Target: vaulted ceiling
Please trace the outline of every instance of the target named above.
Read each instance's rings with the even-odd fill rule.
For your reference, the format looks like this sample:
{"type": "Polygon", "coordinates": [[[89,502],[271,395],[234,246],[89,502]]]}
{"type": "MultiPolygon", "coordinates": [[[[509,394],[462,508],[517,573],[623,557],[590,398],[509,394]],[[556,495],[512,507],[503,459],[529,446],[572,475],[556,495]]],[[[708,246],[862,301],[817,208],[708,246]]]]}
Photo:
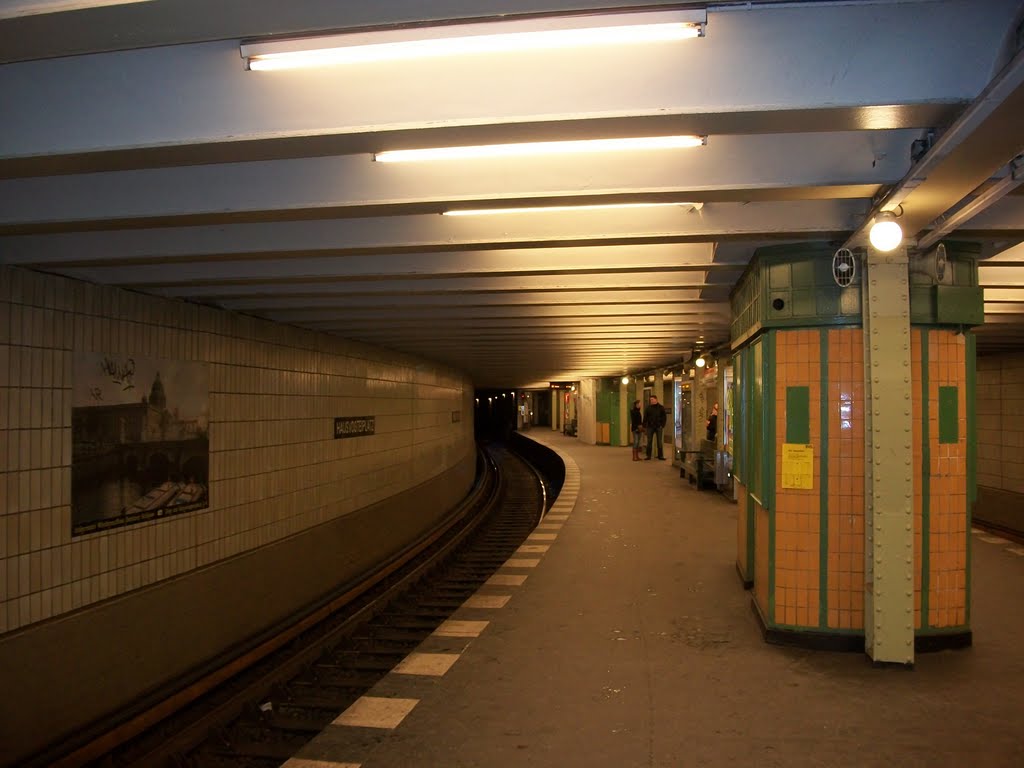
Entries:
{"type": "Polygon", "coordinates": [[[757,247],[810,240],[862,246],[870,217],[881,209],[898,209],[909,246],[925,249],[942,237],[980,243],[987,323],[978,331],[981,352],[1019,347],[1024,338],[1024,172],[1024,62],[1021,0],[874,0],[834,2],[618,2],[613,9],[570,0],[313,0],[296,4],[270,0],[153,0],[74,10],[74,0],[12,0],[0,12],[0,262],[219,307],[418,354],[467,371],[480,386],[546,386],[548,381],[616,375],[670,365],[728,340],[728,293],[757,247]],[[528,52],[497,52],[280,71],[246,70],[239,46],[251,40],[363,30],[414,29],[454,21],[556,20],[563,15],[632,10],[692,9],[706,16],[702,38],[528,52]],[[707,137],[701,147],[399,163],[374,162],[374,153],[395,149],[677,135],[707,137]],[[553,207],[564,209],[471,216],[440,215],[466,208],[553,207]],[[654,202],[667,206],[587,209],[573,206],[654,202]]]}

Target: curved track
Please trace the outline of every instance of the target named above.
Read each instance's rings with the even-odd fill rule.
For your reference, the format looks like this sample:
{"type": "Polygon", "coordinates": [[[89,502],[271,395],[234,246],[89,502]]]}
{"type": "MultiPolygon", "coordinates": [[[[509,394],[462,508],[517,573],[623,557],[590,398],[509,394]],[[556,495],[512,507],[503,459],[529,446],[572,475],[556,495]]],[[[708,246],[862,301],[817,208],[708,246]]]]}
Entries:
{"type": "Polygon", "coordinates": [[[53,765],[135,766],[179,768],[277,768],[400,662],[473,594],[519,547],[543,515],[548,500],[543,480],[529,464],[499,445],[485,449],[489,478],[471,508],[453,515],[444,531],[437,531],[415,547],[417,555],[364,588],[351,588],[345,595],[358,594],[323,620],[311,625],[308,618],[276,643],[277,649],[143,733],[96,759],[80,751],[53,765]]]}

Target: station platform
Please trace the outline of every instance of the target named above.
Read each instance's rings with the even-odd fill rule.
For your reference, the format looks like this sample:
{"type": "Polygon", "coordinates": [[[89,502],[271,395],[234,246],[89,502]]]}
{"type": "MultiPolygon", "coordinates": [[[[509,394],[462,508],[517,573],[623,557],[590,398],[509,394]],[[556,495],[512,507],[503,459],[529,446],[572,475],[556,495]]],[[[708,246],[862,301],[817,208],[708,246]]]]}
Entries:
{"type": "Polygon", "coordinates": [[[556,449],[567,461],[567,482],[558,502],[521,551],[464,607],[419,649],[284,766],[291,768],[479,767],[486,768],[632,766],[671,767],[708,766],[1020,766],[1024,760],[1024,654],[1020,653],[1024,622],[1024,548],[977,531],[973,536],[973,648],[917,655],[914,669],[875,668],[865,655],[786,648],[765,644],[735,568],[736,507],[721,495],[686,484],[670,461],[631,461],[629,449],[582,445],[575,439],[537,427],[526,435],[556,449]]]}

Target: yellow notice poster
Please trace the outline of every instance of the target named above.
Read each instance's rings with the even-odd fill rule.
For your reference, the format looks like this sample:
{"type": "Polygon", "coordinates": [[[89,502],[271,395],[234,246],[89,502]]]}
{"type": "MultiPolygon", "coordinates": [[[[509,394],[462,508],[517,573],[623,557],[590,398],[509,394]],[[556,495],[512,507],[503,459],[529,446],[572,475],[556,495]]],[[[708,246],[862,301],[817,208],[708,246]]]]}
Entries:
{"type": "Polygon", "coordinates": [[[782,478],[781,482],[782,488],[793,489],[813,489],[813,445],[791,444],[785,443],[782,449],[782,478]]]}

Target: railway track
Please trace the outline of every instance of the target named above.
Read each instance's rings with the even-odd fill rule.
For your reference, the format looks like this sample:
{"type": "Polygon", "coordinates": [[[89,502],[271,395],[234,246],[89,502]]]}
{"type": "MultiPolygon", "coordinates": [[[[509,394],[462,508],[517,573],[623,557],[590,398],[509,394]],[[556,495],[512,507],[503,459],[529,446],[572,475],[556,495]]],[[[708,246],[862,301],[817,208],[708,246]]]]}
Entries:
{"type": "Polygon", "coordinates": [[[88,750],[49,764],[63,766],[174,768],[277,768],[366,692],[423,641],[492,575],[519,547],[539,521],[548,503],[544,482],[529,464],[502,446],[488,446],[486,456],[495,478],[490,498],[430,546],[430,551],[322,622],[297,634],[276,650],[152,728],[97,758],[80,759],[88,750]]]}

